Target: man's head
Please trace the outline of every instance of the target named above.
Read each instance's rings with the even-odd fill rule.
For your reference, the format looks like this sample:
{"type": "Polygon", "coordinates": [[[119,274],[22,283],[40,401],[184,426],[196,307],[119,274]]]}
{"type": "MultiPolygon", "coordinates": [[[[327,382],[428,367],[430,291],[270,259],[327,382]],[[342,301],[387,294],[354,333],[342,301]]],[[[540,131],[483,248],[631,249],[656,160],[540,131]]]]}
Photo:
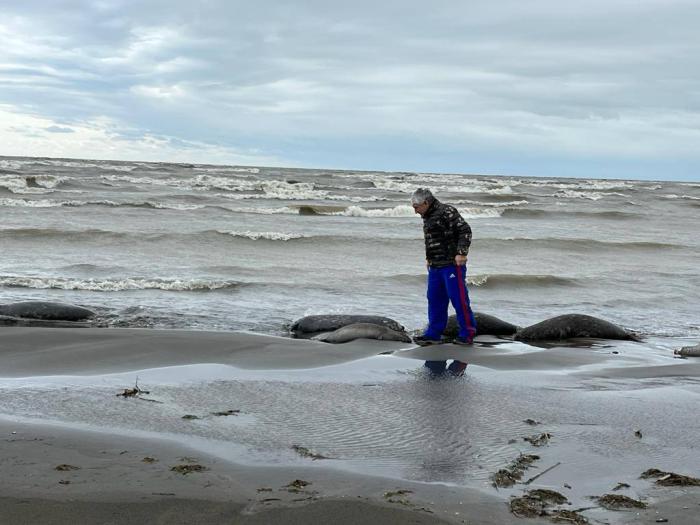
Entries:
{"type": "Polygon", "coordinates": [[[432,193],[429,189],[425,188],[418,188],[412,195],[411,202],[415,212],[416,213],[422,216],[426,213],[428,209],[435,199],[432,193]]]}

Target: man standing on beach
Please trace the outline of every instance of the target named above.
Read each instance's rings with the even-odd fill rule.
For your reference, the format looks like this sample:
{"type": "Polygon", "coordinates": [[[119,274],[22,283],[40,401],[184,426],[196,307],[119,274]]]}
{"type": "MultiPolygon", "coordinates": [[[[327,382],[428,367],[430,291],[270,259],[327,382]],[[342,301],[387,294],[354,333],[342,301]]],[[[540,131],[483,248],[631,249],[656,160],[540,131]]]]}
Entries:
{"type": "MultiPolygon", "coordinates": [[[[472,234],[469,224],[464,220],[455,207],[442,203],[434,197],[428,188],[419,188],[413,194],[411,200],[414,211],[422,217],[425,243],[428,278],[427,294],[428,302],[428,326],[422,335],[414,338],[414,342],[422,346],[444,342],[441,337],[448,320],[448,308],[450,301],[455,310],[459,328],[458,336],[451,342],[465,346],[472,344],[476,331],[476,323],[470,305],[466,282],[466,265],[472,234]]],[[[451,372],[463,372],[467,364],[456,361],[449,366],[451,372]]],[[[426,367],[444,370],[445,362],[439,361],[427,361],[426,367]]]]}

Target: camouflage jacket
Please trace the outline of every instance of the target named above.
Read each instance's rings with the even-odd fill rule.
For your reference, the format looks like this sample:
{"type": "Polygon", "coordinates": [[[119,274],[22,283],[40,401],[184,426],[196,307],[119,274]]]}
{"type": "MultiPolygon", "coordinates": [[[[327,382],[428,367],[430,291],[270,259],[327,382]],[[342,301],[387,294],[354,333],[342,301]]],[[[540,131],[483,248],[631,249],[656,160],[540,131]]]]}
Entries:
{"type": "Polygon", "coordinates": [[[461,216],[456,208],[450,205],[444,204],[435,199],[428,209],[423,218],[423,227],[427,262],[434,267],[443,267],[455,264],[455,255],[467,255],[471,244],[472,232],[470,226],[461,216]]]}

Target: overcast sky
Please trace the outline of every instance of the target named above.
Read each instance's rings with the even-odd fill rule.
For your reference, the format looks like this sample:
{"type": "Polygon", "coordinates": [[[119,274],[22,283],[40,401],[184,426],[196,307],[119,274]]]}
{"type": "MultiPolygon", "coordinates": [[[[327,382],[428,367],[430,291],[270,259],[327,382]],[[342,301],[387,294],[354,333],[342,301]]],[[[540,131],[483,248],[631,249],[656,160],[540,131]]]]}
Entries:
{"type": "Polygon", "coordinates": [[[685,180],[700,180],[700,0],[529,0],[271,1],[243,2],[230,0],[104,1],[0,0],[0,155],[18,155],[414,171],[685,180]]]}

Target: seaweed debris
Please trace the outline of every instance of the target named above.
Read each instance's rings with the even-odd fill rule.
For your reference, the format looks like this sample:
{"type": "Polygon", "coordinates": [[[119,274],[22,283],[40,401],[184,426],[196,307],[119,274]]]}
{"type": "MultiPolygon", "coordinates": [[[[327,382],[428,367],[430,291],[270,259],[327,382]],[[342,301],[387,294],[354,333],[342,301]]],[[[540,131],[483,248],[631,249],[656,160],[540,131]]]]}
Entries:
{"type": "Polygon", "coordinates": [[[215,412],[212,412],[212,415],[217,416],[232,416],[232,415],[236,416],[240,414],[241,410],[237,409],[232,409],[228,410],[215,412]]]}
{"type": "Polygon", "coordinates": [[[567,498],[561,494],[555,491],[547,489],[533,489],[528,492],[528,496],[536,498],[548,504],[563,504],[568,502],[567,498]]]}
{"type": "Polygon", "coordinates": [[[284,487],[290,492],[298,492],[305,487],[311,484],[311,482],[299,479],[295,479],[295,480],[291,482],[284,487]]]}
{"type": "Polygon", "coordinates": [[[492,475],[492,483],[494,487],[501,488],[510,487],[522,479],[524,472],[536,461],[540,459],[540,457],[536,455],[521,455],[505,469],[502,469],[492,475]]]}
{"type": "Polygon", "coordinates": [[[510,510],[516,517],[525,518],[548,517],[552,522],[559,523],[572,523],[576,525],[583,525],[588,523],[587,519],[575,510],[561,509],[550,509],[550,505],[560,505],[569,503],[567,498],[558,492],[546,489],[535,489],[529,491],[524,495],[520,497],[513,497],[510,502],[510,510]]]}
{"type": "Polygon", "coordinates": [[[627,496],[616,494],[607,494],[595,498],[601,506],[609,510],[614,510],[638,508],[642,509],[647,507],[647,504],[642,501],[631,498],[627,496]]]}
{"type": "Polygon", "coordinates": [[[650,478],[657,478],[656,483],[657,485],[666,486],[700,486],[700,479],[675,473],[662,471],[658,469],[649,469],[642,473],[640,477],[645,479],[650,478]]]}
{"type": "Polygon", "coordinates": [[[302,457],[309,458],[313,460],[331,459],[329,457],[311,452],[308,448],[298,445],[293,445],[290,447],[302,457]]]}
{"type": "Polygon", "coordinates": [[[544,445],[548,443],[551,438],[552,437],[550,433],[545,432],[540,434],[527,437],[523,437],[523,440],[529,442],[534,446],[539,447],[544,445]]]}
{"type": "Polygon", "coordinates": [[[141,389],[138,385],[138,376],[136,379],[134,388],[128,389],[123,389],[123,392],[116,394],[117,397],[136,397],[142,394],[150,394],[150,391],[146,391],[141,389]]]}
{"type": "Polygon", "coordinates": [[[183,464],[174,466],[169,470],[185,475],[195,472],[202,472],[208,470],[205,466],[198,464],[183,464]]]}
{"type": "Polygon", "coordinates": [[[584,525],[589,523],[587,519],[576,511],[569,510],[563,509],[558,509],[560,510],[555,510],[548,516],[551,521],[555,523],[568,523],[576,525],[584,525]]]}
{"type": "Polygon", "coordinates": [[[59,471],[69,471],[80,470],[80,467],[75,466],[67,464],[60,464],[55,467],[54,470],[59,471]]]}

